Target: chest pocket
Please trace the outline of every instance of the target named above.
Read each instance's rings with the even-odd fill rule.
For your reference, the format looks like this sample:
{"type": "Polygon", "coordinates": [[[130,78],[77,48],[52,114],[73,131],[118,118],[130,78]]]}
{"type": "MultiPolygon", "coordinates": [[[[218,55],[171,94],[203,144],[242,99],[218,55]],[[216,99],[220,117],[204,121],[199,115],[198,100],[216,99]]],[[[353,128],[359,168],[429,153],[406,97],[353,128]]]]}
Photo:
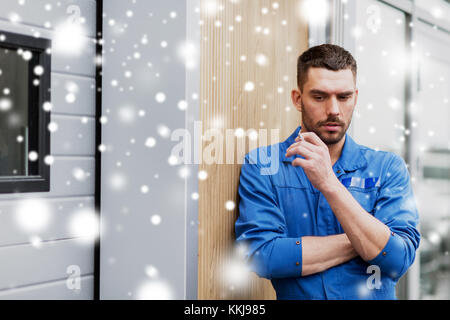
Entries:
{"type": "Polygon", "coordinates": [[[366,211],[373,214],[380,185],[380,181],[379,177],[362,178],[360,177],[350,177],[342,179],[342,184],[346,187],[353,196],[366,211]]]}
{"type": "Polygon", "coordinates": [[[368,212],[372,214],[374,213],[374,212],[376,201],[378,190],[378,188],[364,189],[357,188],[355,187],[351,187],[353,188],[348,188],[349,191],[362,207],[368,212]]]}

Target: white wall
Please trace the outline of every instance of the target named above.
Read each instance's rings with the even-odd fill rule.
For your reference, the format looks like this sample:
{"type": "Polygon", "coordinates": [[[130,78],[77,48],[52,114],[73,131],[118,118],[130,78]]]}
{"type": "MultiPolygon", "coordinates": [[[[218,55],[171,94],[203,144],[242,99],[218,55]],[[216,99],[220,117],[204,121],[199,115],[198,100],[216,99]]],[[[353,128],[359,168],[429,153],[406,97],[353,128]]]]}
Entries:
{"type": "Polygon", "coordinates": [[[51,134],[51,155],[55,156],[50,172],[50,192],[42,193],[0,194],[0,299],[93,299],[94,242],[85,242],[79,241],[80,231],[70,230],[70,223],[81,209],[94,210],[95,161],[95,50],[96,4],[94,0],[28,0],[23,2],[15,0],[2,0],[0,14],[0,32],[4,31],[50,38],[55,45],[56,30],[61,23],[73,17],[73,11],[67,11],[70,7],[78,9],[84,20],[85,33],[81,39],[84,44],[83,49],[67,55],[52,48],[51,81],[51,94],[53,107],[50,120],[58,125],[58,130],[51,134]],[[17,209],[24,203],[24,199],[39,199],[49,210],[50,219],[43,229],[37,232],[27,232],[17,221],[17,209]],[[70,274],[67,268],[76,265],[81,273],[81,286],[79,290],[69,289],[66,282],[70,274]],[[77,88],[74,102],[69,102],[65,99],[68,93],[67,85],[77,88]],[[73,169],[82,169],[85,179],[77,179],[73,173],[73,169]],[[32,237],[39,237],[42,241],[39,246],[31,244],[32,237]],[[10,20],[12,14],[19,17],[18,23],[10,20]]]}
{"type": "Polygon", "coordinates": [[[188,113],[197,119],[194,113],[196,101],[191,99],[190,91],[196,91],[195,70],[191,74],[178,54],[178,48],[187,40],[187,27],[198,26],[198,18],[193,26],[187,17],[194,14],[194,7],[186,4],[194,1],[169,0],[165,1],[135,1],[109,0],[104,2],[104,18],[103,23],[104,49],[102,113],[108,121],[102,126],[102,142],[107,149],[102,153],[101,202],[101,220],[102,226],[101,247],[100,299],[112,299],[169,298],[174,299],[195,298],[197,278],[197,231],[196,202],[190,198],[189,190],[195,187],[197,177],[195,166],[191,166],[191,176],[186,180],[179,176],[180,166],[172,166],[167,162],[175,142],[158,134],[158,127],[164,124],[170,131],[183,128],[190,123],[188,113]],[[177,105],[182,100],[187,100],[189,106],[187,111],[180,110],[177,105]],[[155,138],[156,144],[153,148],[146,147],[146,140],[150,137],[155,138]],[[163,103],[158,103],[155,98],[158,93],[164,93],[166,98],[163,103]],[[153,225],[151,217],[158,217],[161,223],[153,225]],[[148,187],[148,192],[142,192],[142,186],[148,187]],[[163,41],[167,43],[166,47],[160,46],[163,41]]]}

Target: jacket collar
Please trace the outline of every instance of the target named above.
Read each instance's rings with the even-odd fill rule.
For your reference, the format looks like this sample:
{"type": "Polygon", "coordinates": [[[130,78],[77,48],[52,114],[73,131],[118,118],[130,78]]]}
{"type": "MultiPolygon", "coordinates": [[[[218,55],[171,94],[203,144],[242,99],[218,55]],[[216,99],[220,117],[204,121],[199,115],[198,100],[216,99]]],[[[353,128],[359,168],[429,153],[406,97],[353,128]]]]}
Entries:
{"type": "MultiPolygon", "coordinates": [[[[346,133],[345,136],[345,140],[343,148],[340,157],[333,166],[339,168],[340,168],[347,172],[356,170],[363,167],[367,166],[367,161],[363,153],[361,146],[358,144],[346,133]]],[[[296,158],[301,156],[297,155],[287,157],[285,155],[286,151],[289,146],[294,143],[296,138],[298,134],[301,129],[300,125],[285,141],[281,143],[280,148],[280,157],[283,162],[292,162],[296,158]]]]}

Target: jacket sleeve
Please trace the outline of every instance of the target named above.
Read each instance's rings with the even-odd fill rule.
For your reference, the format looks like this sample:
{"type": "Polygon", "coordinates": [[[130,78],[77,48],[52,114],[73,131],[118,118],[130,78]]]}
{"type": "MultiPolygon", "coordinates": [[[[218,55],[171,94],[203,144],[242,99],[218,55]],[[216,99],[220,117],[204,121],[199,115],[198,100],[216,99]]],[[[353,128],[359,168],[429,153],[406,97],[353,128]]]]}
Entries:
{"type": "Polygon", "coordinates": [[[415,201],[408,171],[404,159],[394,154],[384,176],[384,182],[381,184],[377,200],[375,212],[375,217],[388,226],[391,232],[390,237],[386,245],[376,257],[367,263],[380,266],[380,270],[394,279],[400,278],[413,263],[420,240],[420,235],[417,228],[419,220],[418,213],[415,201]]]}
{"type": "Polygon", "coordinates": [[[302,247],[301,238],[288,238],[286,232],[286,223],[283,214],[279,208],[272,184],[271,176],[262,174],[262,169],[259,164],[250,163],[247,154],[241,170],[239,189],[239,216],[235,224],[236,240],[237,244],[245,244],[246,250],[246,256],[252,270],[262,277],[270,279],[275,278],[297,277],[301,276],[302,264],[302,247]]]}

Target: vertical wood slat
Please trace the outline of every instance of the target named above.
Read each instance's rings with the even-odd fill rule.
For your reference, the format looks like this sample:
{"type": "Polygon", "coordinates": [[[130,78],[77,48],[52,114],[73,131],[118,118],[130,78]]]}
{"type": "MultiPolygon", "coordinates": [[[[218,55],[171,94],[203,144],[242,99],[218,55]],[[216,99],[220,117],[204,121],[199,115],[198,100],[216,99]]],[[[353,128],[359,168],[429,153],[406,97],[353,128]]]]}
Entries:
{"type": "MultiPolygon", "coordinates": [[[[300,13],[300,0],[285,0],[277,2],[279,6],[276,10],[271,0],[242,0],[238,1],[218,0],[214,1],[217,5],[215,15],[205,9],[212,0],[201,0],[201,59],[200,110],[203,132],[209,128],[219,128],[225,138],[225,129],[254,129],[258,132],[259,128],[268,130],[267,145],[278,141],[271,141],[270,129],[279,129],[279,140],[284,140],[300,123],[300,115],[290,102],[290,91],[296,87],[296,64],[298,55],[306,49],[308,45],[306,24],[300,13]],[[268,59],[268,66],[260,66],[255,61],[256,54],[264,54],[268,59]],[[251,92],[244,91],[244,86],[247,81],[252,81],[255,85],[255,90],[251,92]],[[262,8],[268,8],[268,14],[262,14],[262,8]],[[235,20],[239,14],[242,18],[241,23],[235,20]],[[246,61],[240,61],[243,54],[247,57],[246,61]],[[268,28],[270,34],[264,34],[264,28],[268,28]],[[261,26],[261,32],[256,31],[256,26],[261,26]],[[217,21],[221,21],[221,27],[216,26],[217,21]],[[283,88],[283,93],[278,92],[279,87],[283,88]],[[228,30],[230,25],[234,27],[233,31],[228,30]],[[287,51],[287,46],[291,46],[291,51],[287,51]],[[287,24],[283,25],[282,20],[286,20],[287,24]],[[268,108],[261,108],[265,104],[268,108]]],[[[234,164],[226,164],[226,147],[224,142],[223,164],[200,164],[199,169],[207,172],[207,179],[199,181],[199,222],[198,299],[275,299],[274,291],[269,281],[257,277],[254,273],[242,287],[234,288],[222,280],[223,268],[230,261],[234,247],[234,226],[238,213],[238,200],[237,193],[241,165],[235,159],[234,164]],[[229,212],[225,207],[225,203],[230,200],[237,204],[235,209],[229,212]]],[[[203,149],[212,142],[202,141],[203,149]]],[[[237,138],[235,141],[234,151],[236,155],[237,138]]],[[[250,151],[246,141],[246,152],[250,151]]]]}

